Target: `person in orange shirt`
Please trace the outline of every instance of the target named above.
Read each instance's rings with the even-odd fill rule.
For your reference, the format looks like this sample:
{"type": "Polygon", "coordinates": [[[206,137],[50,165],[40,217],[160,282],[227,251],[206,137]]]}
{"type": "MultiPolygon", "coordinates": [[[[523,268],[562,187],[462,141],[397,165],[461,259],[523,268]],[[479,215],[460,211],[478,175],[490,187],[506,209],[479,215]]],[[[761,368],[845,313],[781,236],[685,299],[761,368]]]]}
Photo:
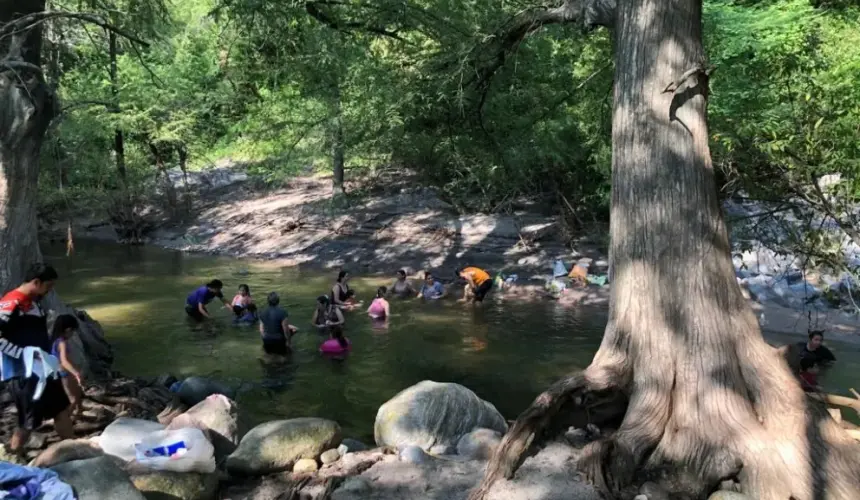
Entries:
{"type": "Polygon", "coordinates": [[[481,303],[492,287],[493,281],[488,273],[483,269],[476,267],[459,268],[456,272],[457,276],[467,281],[467,284],[464,290],[464,296],[463,301],[473,303],[481,303]]]}

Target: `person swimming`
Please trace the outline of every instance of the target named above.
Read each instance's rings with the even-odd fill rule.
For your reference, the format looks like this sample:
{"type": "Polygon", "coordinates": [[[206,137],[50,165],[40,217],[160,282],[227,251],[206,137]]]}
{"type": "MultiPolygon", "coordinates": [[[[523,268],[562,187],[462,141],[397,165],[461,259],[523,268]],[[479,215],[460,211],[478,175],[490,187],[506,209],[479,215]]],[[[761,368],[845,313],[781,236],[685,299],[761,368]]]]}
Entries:
{"type": "Polygon", "coordinates": [[[405,270],[402,269],[397,271],[397,276],[395,281],[392,285],[389,290],[392,295],[402,298],[410,297],[416,294],[416,292],[411,282],[407,279],[407,275],[405,270]]]}
{"type": "Polygon", "coordinates": [[[385,298],[387,291],[387,287],[383,286],[378,288],[376,296],[369,307],[367,311],[370,317],[374,319],[381,319],[390,317],[390,306],[388,302],[385,298]]]}
{"type": "Polygon", "coordinates": [[[317,305],[312,318],[312,324],[319,329],[324,329],[333,327],[340,328],[344,325],[345,320],[340,308],[333,304],[333,302],[327,295],[322,295],[317,298],[317,305]]]}
{"type": "Polygon", "coordinates": [[[247,284],[240,284],[238,290],[237,295],[235,295],[231,303],[233,311],[236,317],[235,322],[246,322],[250,323],[256,321],[257,317],[256,312],[257,309],[255,305],[249,288],[247,284]]]}
{"type": "Polygon", "coordinates": [[[321,344],[319,349],[322,354],[335,356],[347,354],[351,349],[351,343],[344,335],[342,329],[338,328],[334,328],[330,330],[330,338],[321,344]]]}
{"type": "Polygon", "coordinates": [[[220,299],[225,308],[232,310],[232,306],[224,299],[222,291],[223,287],[223,283],[218,279],[213,279],[212,281],[198,288],[187,297],[185,309],[188,316],[197,321],[201,321],[211,317],[206,307],[207,304],[216,298],[220,299]]]}
{"type": "Polygon", "coordinates": [[[333,286],[331,292],[331,300],[333,304],[344,308],[351,309],[359,305],[359,303],[355,297],[355,292],[349,287],[348,282],[351,278],[351,276],[347,270],[341,270],[338,275],[337,281],[333,286]]]}

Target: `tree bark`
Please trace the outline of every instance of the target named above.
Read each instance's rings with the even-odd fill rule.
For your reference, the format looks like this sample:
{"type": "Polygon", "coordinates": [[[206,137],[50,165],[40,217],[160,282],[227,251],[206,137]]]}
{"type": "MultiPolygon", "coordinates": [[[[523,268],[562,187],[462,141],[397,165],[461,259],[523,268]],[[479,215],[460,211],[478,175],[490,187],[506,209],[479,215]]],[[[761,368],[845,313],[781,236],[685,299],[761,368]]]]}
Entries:
{"type": "Polygon", "coordinates": [[[581,379],[572,378],[541,395],[511,429],[489,465],[486,480],[471,498],[482,498],[495,476],[511,477],[529,443],[565,401],[612,390],[630,396],[622,422],[612,437],[587,448],[582,466],[595,484],[614,497],[631,493],[624,489],[636,481],[636,472],[667,469],[691,472],[697,479],[684,492],[703,499],[724,479],[737,479],[744,493],[755,499],[829,499],[860,498],[860,448],[828,415],[825,408],[807,399],[780,352],[763,341],[757,320],[736,283],[726,228],[720,208],[708,144],[706,109],[708,86],[701,28],[702,0],[629,0],[618,3],[615,14],[616,72],[614,93],[610,265],[613,275],[608,323],[600,348],[581,379]]]}
{"type": "MultiPolygon", "coordinates": [[[[36,234],[37,220],[37,185],[39,169],[39,155],[44,135],[55,113],[53,95],[41,72],[31,68],[9,67],[8,63],[22,62],[39,67],[42,29],[38,26],[27,32],[8,37],[0,42],[0,288],[5,292],[20,283],[26,268],[41,258],[36,234]]],[[[44,10],[44,1],[13,1],[5,0],[0,3],[0,26],[20,16],[44,10]]]]}
{"type": "Polygon", "coordinates": [[[344,175],[345,151],[341,97],[339,84],[335,86],[335,94],[332,103],[332,116],[330,128],[330,137],[332,152],[333,186],[333,191],[335,195],[344,194],[344,175]]]}
{"type": "MultiPolygon", "coordinates": [[[[112,112],[116,114],[120,113],[118,71],[117,67],[118,47],[117,34],[112,31],[108,31],[109,43],[109,69],[113,107],[112,112]]],[[[122,184],[125,185],[127,178],[127,173],[125,161],[124,140],[124,136],[123,132],[120,128],[116,128],[114,132],[114,152],[117,171],[122,184]]]]}

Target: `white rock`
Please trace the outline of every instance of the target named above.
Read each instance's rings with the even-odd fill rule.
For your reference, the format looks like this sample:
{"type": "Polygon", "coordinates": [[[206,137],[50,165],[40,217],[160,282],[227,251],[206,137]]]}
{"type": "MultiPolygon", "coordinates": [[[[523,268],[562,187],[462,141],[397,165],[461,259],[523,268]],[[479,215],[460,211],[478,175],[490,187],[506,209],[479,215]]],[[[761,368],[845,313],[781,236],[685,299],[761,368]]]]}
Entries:
{"type": "Polygon", "coordinates": [[[407,446],[400,450],[399,455],[400,460],[404,462],[416,464],[420,464],[426,462],[428,457],[424,451],[420,447],[416,446],[407,446]]]}

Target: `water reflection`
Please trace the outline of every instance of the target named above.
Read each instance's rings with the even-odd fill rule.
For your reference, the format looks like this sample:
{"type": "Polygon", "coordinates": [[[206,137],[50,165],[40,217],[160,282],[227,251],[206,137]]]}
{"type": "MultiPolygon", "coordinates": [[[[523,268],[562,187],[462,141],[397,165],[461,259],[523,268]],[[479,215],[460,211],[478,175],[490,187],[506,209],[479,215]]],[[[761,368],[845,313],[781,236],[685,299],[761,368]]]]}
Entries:
{"type": "MultiPolygon", "coordinates": [[[[349,436],[372,441],[373,421],[379,406],[405,387],[426,379],[462,383],[495,405],[507,418],[514,418],[543,389],[558,378],[589,363],[599,344],[605,323],[604,310],[566,308],[552,301],[529,304],[489,301],[476,310],[448,301],[391,300],[392,317],[386,322],[372,322],[363,310],[346,313],[346,336],[352,341],[352,352],[344,362],[322,358],[318,346],[328,338],[310,325],[316,297],[331,288],[336,272],[316,273],[229,258],[189,255],[147,247],[130,248],[78,240],[75,255],[66,259],[63,245],[42,247],[61,274],[58,290],[73,305],[87,308],[103,325],[116,354],[116,369],[129,375],[150,376],[170,372],[177,376],[215,374],[237,389],[239,402],[254,420],[315,416],[337,419],[349,436]],[[217,320],[201,324],[189,324],[184,309],[185,298],[193,289],[216,277],[225,281],[225,289],[231,292],[241,283],[248,283],[259,304],[271,290],[278,292],[291,323],[301,328],[293,340],[293,353],[282,363],[265,363],[258,329],[232,325],[232,314],[214,303],[210,310],[217,320]]],[[[860,348],[827,339],[840,361],[824,382],[826,388],[846,393],[860,367],[860,348]]],[[[383,280],[376,278],[351,281],[360,299],[369,299],[383,280]]]]}

